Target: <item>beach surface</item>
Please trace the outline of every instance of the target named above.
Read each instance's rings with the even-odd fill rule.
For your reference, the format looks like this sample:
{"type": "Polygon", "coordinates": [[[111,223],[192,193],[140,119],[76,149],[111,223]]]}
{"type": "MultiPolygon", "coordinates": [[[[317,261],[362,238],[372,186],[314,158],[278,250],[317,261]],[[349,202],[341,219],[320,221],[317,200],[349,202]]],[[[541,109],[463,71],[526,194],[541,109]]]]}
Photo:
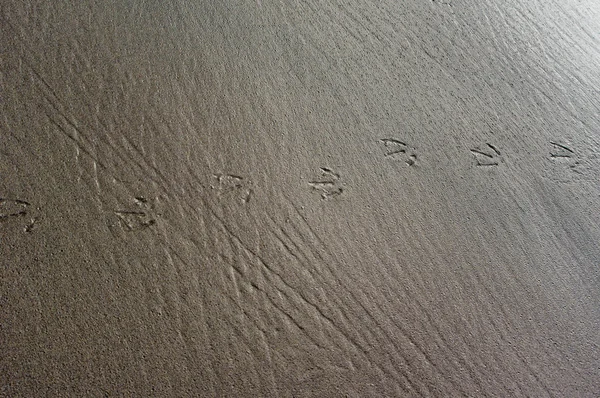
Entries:
{"type": "Polygon", "coordinates": [[[195,0],[28,1],[4,0],[0,6],[0,397],[19,397],[598,397],[600,393],[600,4],[597,0],[534,1],[392,0],[221,1],[195,0]]]}

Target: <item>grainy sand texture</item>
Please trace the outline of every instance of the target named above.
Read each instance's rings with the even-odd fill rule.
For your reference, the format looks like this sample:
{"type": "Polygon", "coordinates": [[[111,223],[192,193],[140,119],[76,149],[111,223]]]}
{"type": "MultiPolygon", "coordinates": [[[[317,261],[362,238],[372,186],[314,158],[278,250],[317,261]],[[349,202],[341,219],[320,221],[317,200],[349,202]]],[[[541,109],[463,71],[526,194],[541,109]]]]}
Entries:
{"type": "Polygon", "coordinates": [[[600,397],[600,3],[596,0],[501,1],[429,0],[181,0],[73,1],[2,0],[0,7],[0,397],[600,397]]]}

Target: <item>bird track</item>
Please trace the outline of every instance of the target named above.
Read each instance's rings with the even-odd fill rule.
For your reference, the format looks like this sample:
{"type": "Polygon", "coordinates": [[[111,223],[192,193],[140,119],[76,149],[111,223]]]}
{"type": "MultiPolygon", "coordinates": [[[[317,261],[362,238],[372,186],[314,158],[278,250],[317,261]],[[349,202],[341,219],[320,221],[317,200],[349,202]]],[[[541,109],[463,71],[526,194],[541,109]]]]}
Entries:
{"type": "MultiPolygon", "coordinates": [[[[32,204],[26,201],[19,199],[0,198],[0,221],[7,221],[17,219],[27,219],[22,228],[23,232],[30,233],[38,226],[39,216],[32,216],[32,204]]],[[[33,209],[36,210],[40,210],[40,207],[33,209]]]]}
{"type": "Polygon", "coordinates": [[[417,156],[416,149],[397,139],[391,138],[383,138],[378,141],[383,144],[385,150],[384,157],[405,162],[409,166],[414,166],[417,161],[417,156]]]}
{"type": "Polygon", "coordinates": [[[210,185],[210,188],[217,191],[218,199],[224,199],[228,197],[235,197],[240,200],[243,205],[249,202],[252,196],[253,191],[251,187],[251,183],[242,176],[231,174],[214,174],[213,177],[215,183],[210,185]]]}
{"type": "Polygon", "coordinates": [[[143,230],[156,224],[158,214],[155,213],[153,205],[149,203],[148,199],[142,196],[136,196],[133,201],[136,207],[132,209],[123,210],[125,209],[115,210],[114,213],[119,219],[119,223],[122,229],[129,232],[143,230]]]}
{"type": "Polygon", "coordinates": [[[340,181],[340,175],[329,168],[325,167],[321,167],[321,178],[313,180],[308,183],[311,188],[315,191],[320,193],[321,199],[324,200],[330,199],[341,195],[344,191],[340,181]]]}

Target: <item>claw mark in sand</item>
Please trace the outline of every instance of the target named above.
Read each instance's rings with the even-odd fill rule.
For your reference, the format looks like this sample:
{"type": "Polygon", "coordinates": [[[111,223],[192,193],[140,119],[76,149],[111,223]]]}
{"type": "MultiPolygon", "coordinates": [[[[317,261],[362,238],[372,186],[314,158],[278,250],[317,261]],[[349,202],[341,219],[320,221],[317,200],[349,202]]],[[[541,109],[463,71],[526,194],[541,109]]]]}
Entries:
{"type": "Polygon", "coordinates": [[[216,189],[220,198],[231,195],[235,196],[239,195],[240,200],[244,204],[249,202],[253,192],[251,188],[249,187],[250,183],[240,176],[231,174],[214,174],[213,177],[217,183],[209,185],[211,189],[216,189]]]}
{"type": "Polygon", "coordinates": [[[329,168],[324,167],[320,168],[321,172],[321,178],[318,180],[309,181],[308,185],[309,184],[313,190],[320,192],[321,198],[324,200],[332,198],[339,195],[343,193],[343,189],[340,185],[339,180],[341,176],[329,168]]]}
{"type": "Polygon", "coordinates": [[[549,155],[550,160],[554,163],[567,165],[572,172],[583,175],[585,170],[582,164],[580,156],[573,150],[566,145],[551,141],[550,143],[552,146],[549,155]]]}
{"type": "Polygon", "coordinates": [[[39,219],[38,217],[32,217],[29,222],[23,229],[24,232],[30,233],[35,229],[39,219]]]}
{"type": "MultiPolygon", "coordinates": [[[[0,198],[0,221],[7,221],[11,219],[20,218],[25,218],[30,212],[31,203],[25,201],[17,199],[12,199],[0,198]]],[[[32,232],[37,224],[39,217],[35,216],[30,218],[28,223],[23,227],[23,231],[28,233],[32,232]]],[[[40,210],[39,206],[36,210],[40,210]]]]}
{"type": "Polygon", "coordinates": [[[31,204],[27,202],[22,200],[15,199],[15,200],[3,198],[0,198],[0,220],[8,219],[14,217],[18,217],[27,215],[27,209],[31,204]]]}
{"type": "Polygon", "coordinates": [[[134,197],[134,202],[137,207],[137,210],[117,210],[113,212],[118,216],[121,227],[128,231],[134,231],[141,230],[156,224],[156,218],[153,210],[153,206],[148,203],[148,199],[142,196],[134,197]]]}
{"type": "Polygon", "coordinates": [[[501,153],[496,147],[491,144],[487,143],[485,146],[471,149],[471,153],[475,156],[476,163],[477,166],[495,166],[499,165],[501,158],[501,153]]]}
{"type": "Polygon", "coordinates": [[[417,155],[415,149],[410,147],[405,143],[396,139],[392,138],[385,138],[379,140],[384,146],[385,150],[384,157],[393,159],[402,160],[409,166],[415,165],[417,160],[417,155]]]}
{"type": "Polygon", "coordinates": [[[550,142],[550,143],[553,147],[550,153],[550,157],[553,158],[570,158],[575,155],[573,150],[572,150],[568,147],[564,145],[554,142],[550,142]]]}

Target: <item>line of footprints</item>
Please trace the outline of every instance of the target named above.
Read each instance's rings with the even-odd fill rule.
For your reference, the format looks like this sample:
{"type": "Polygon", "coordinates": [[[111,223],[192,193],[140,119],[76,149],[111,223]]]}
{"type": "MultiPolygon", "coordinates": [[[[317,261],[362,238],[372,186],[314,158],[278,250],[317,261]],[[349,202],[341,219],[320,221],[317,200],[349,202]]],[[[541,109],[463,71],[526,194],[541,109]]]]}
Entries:
{"type": "MultiPolygon", "coordinates": [[[[339,174],[328,168],[320,167],[321,177],[315,180],[309,181],[309,186],[320,195],[323,200],[334,198],[342,194],[343,190],[339,174]]],[[[383,156],[390,159],[403,162],[408,166],[413,166],[417,164],[418,156],[415,148],[400,140],[393,138],[383,138],[378,141],[383,145],[384,151],[383,156]]],[[[498,166],[502,160],[502,155],[498,148],[490,143],[470,149],[471,154],[473,155],[476,167],[489,167],[498,166]]],[[[575,152],[568,147],[562,144],[554,142],[550,142],[551,147],[550,154],[550,159],[567,159],[575,157],[575,152]]]]}
{"type": "MultiPolygon", "coordinates": [[[[138,231],[155,225],[159,214],[154,210],[154,205],[141,195],[134,199],[135,207],[128,209],[119,209],[114,211],[121,227],[125,231],[138,231]]],[[[25,220],[21,225],[24,232],[31,233],[36,229],[40,219],[39,214],[41,209],[24,200],[4,198],[0,197],[0,232],[4,221],[19,218],[25,220]]],[[[250,187],[250,183],[240,176],[228,174],[216,174],[210,188],[216,191],[218,199],[233,198],[244,204],[249,202],[253,192],[250,187]]],[[[340,175],[330,168],[320,167],[320,176],[308,182],[309,188],[319,194],[322,200],[328,200],[342,195],[344,190],[340,175]]],[[[404,162],[408,167],[413,166],[419,161],[416,149],[397,139],[391,138],[385,138],[378,141],[382,144],[384,150],[383,157],[397,161],[404,162]]],[[[491,167],[498,166],[503,158],[498,148],[491,144],[487,143],[481,146],[469,149],[475,160],[475,165],[481,167],[491,167]]],[[[565,145],[555,142],[550,142],[551,148],[549,156],[553,160],[576,158],[575,152],[565,145]]]]}
{"type": "MultiPolygon", "coordinates": [[[[392,159],[404,161],[409,167],[415,165],[417,161],[417,155],[416,150],[405,143],[396,139],[390,138],[380,139],[385,149],[384,156],[392,159]]],[[[477,166],[496,166],[499,164],[501,157],[501,153],[496,147],[488,143],[483,146],[474,148],[470,150],[474,157],[477,166]]]]}

